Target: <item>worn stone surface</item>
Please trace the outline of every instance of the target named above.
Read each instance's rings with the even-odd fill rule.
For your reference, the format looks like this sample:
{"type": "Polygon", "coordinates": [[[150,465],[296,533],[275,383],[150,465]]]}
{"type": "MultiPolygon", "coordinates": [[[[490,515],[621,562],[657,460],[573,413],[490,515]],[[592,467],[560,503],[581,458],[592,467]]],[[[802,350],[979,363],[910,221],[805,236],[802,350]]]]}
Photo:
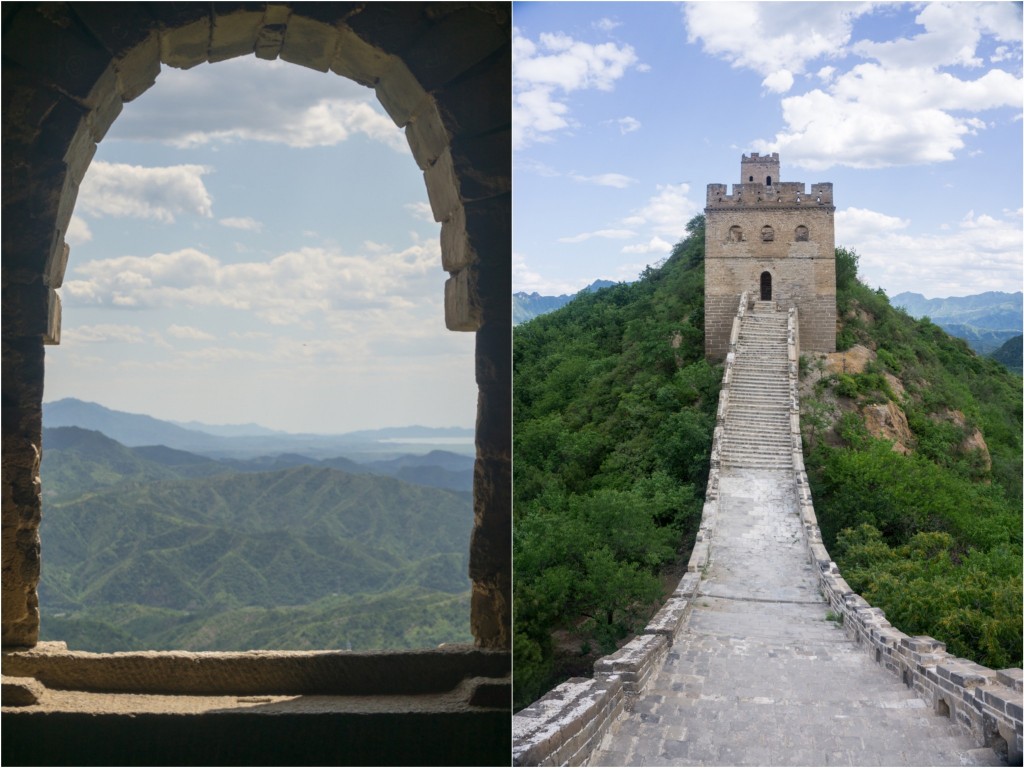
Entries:
{"type": "Polygon", "coordinates": [[[875,352],[863,346],[858,344],[843,352],[835,352],[828,355],[826,362],[826,369],[827,373],[850,374],[856,374],[863,373],[869,363],[875,360],[877,356],[875,352]]]}
{"type": "Polygon", "coordinates": [[[4,674],[0,683],[2,687],[2,707],[22,707],[40,704],[45,692],[45,687],[36,680],[26,677],[13,677],[4,674]]]}

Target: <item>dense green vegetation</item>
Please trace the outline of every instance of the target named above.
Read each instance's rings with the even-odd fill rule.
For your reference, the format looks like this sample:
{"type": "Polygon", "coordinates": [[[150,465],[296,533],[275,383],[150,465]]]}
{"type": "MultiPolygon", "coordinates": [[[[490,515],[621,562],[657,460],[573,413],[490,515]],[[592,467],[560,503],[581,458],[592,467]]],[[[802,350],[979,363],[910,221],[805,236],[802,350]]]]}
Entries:
{"type": "Polygon", "coordinates": [[[522,707],[560,679],[588,666],[594,655],[614,651],[615,643],[647,618],[663,591],[658,572],[688,552],[702,507],[721,371],[703,359],[703,216],[688,223],[688,235],[661,266],[646,269],[640,280],[581,295],[561,309],[520,326],[514,330],[514,678],[516,706],[522,707]],[[554,637],[566,635],[573,641],[560,648],[554,637]]]}
{"type": "MultiPolygon", "coordinates": [[[[850,585],[874,605],[882,608],[893,625],[910,634],[928,634],[947,643],[949,651],[995,668],[1021,665],[1022,395],[1021,379],[993,360],[974,354],[963,340],[952,338],[926,318],[915,320],[891,306],[883,292],[869,289],[856,278],[857,255],[837,248],[839,349],[861,344],[878,355],[863,373],[831,375],[818,385],[847,404],[837,426],[837,441],[811,440],[805,447],[815,505],[825,542],[850,585]],[[911,434],[908,456],[892,450],[891,443],[869,436],[857,406],[892,401],[905,413],[911,434]],[[991,456],[990,468],[981,449],[967,439],[979,430],[991,456]],[[906,392],[895,393],[886,375],[897,378],[906,392]]],[[[817,432],[822,425],[813,398],[803,402],[805,436],[817,432]]]]}
{"type": "MultiPolygon", "coordinates": [[[[696,217],[666,263],[647,270],[638,282],[579,296],[562,309],[519,326],[514,332],[514,547],[515,705],[521,708],[567,675],[588,673],[588,664],[644,621],[663,590],[658,576],[687,554],[702,505],[721,370],[703,360],[703,217],[696,217]]],[[[926,319],[915,320],[857,279],[857,254],[837,248],[838,348],[863,344],[878,356],[864,372],[823,377],[818,394],[803,403],[807,464],[825,541],[850,584],[907,633],[931,635],[946,642],[950,651],[998,668],[1021,664],[1021,380],[994,361],[979,356],[926,319]],[[893,401],[905,413],[911,434],[908,456],[869,435],[859,407],[893,401]],[[984,437],[992,464],[970,440],[977,429],[984,437]],[[834,424],[829,399],[844,404],[834,424]]]]}
{"type": "Polygon", "coordinates": [[[471,641],[468,618],[469,589],[467,553],[472,517],[470,495],[322,466],[296,466],[275,471],[242,472],[178,451],[127,448],[95,431],[52,430],[44,464],[43,570],[40,588],[42,637],[65,640],[74,649],[103,651],[137,649],[241,650],[252,648],[407,648],[471,641]]]}

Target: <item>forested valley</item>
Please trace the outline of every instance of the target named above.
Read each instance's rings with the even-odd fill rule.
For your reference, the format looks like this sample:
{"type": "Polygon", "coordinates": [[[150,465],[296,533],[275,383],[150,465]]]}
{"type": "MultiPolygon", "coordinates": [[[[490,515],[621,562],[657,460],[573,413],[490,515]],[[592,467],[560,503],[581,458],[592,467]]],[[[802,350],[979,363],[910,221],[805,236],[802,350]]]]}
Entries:
{"type": "MultiPolygon", "coordinates": [[[[722,368],[705,362],[703,342],[704,218],[698,215],[663,264],[646,269],[638,281],[579,296],[563,308],[514,329],[514,704],[518,710],[570,675],[590,675],[594,659],[613,650],[644,623],[675,584],[688,557],[701,514],[722,368]]],[[[805,455],[820,524],[829,549],[849,583],[906,633],[930,635],[947,643],[951,652],[997,668],[1021,664],[1021,378],[924,319],[916,321],[858,280],[856,254],[837,248],[838,349],[864,349],[869,362],[857,373],[833,370],[836,361],[807,354],[800,360],[807,393],[802,404],[805,455]],[[870,407],[883,405],[906,415],[906,444],[889,439],[864,417],[870,407]]]]}

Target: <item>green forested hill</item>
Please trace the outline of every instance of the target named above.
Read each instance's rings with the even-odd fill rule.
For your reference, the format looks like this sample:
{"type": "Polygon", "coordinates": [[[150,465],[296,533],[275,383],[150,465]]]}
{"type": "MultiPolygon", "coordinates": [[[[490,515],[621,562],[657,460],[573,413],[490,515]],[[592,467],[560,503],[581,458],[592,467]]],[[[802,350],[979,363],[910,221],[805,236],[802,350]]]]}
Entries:
{"type": "Polygon", "coordinates": [[[639,281],[580,296],[564,307],[514,329],[514,681],[517,706],[523,706],[560,679],[585,669],[595,655],[613,650],[617,641],[645,619],[662,594],[658,571],[688,554],[702,506],[721,370],[703,359],[703,216],[689,223],[688,234],[662,266],[648,269],[639,281]]]}
{"type": "Polygon", "coordinates": [[[807,440],[805,452],[815,505],[825,542],[849,583],[905,633],[930,635],[947,643],[949,651],[994,668],[1021,666],[1022,586],[1022,379],[992,359],[975,354],[962,339],[953,338],[926,318],[916,320],[892,306],[883,292],[871,290],[856,279],[857,254],[839,248],[836,255],[839,263],[838,310],[841,321],[837,344],[841,350],[860,344],[875,355],[862,373],[824,376],[802,404],[805,436],[813,432],[830,403],[837,407],[836,440],[807,440]],[[905,454],[893,448],[893,441],[872,437],[864,419],[865,407],[883,407],[898,420],[906,417],[905,454]]]}
{"type": "MultiPolygon", "coordinates": [[[[588,664],[641,622],[662,591],[656,575],[687,554],[703,501],[721,370],[703,359],[703,217],[696,217],[666,263],[646,271],[641,280],[579,297],[563,308],[517,327],[514,332],[514,546],[515,706],[521,707],[570,674],[589,674],[588,664]]],[[[908,634],[930,634],[948,643],[949,651],[997,668],[1021,664],[1021,379],[928,321],[914,319],[856,280],[857,254],[837,248],[840,351],[863,344],[873,359],[862,373],[822,375],[814,395],[803,401],[806,462],[811,476],[816,510],[830,550],[849,582],[908,634]],[[906,414],[909,454],[894,453],[891,443],[870,436],[862,408],[888,404],[906,414]]],[[[824,368],[806,356],[803,374],[824,368]]]]}
{"type": "Polygon", "coordinates": [[[141,648],[238,649],[256,647],[401,647],[407,634],[422,645],[469,640],[467,555],[472,519],[470,494],[412,485],[391,478],[351,473],[327,467],[301,466],[270,472],[224,472],[206,477],[162,477],[160,467],[96,433],[68,436],[47,460],[44,477],[62,490],[44,502],[41,599],[43,637],[67,640],[72,648],[98,650],[141,648]],[[68,443],[86,438],[91,449],[85,457],[68,443]],[[401,633],[390,632],[403,614],[410,623],[401,633]],[[69,492],[70,481],[82,481],[78,495],[69,492]]]}

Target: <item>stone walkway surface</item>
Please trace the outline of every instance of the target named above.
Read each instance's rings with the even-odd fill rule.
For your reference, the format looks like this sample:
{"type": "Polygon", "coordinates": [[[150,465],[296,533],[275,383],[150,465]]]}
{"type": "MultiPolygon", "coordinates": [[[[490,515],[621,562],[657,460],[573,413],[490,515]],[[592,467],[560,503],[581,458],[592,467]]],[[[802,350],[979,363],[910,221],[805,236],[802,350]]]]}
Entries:
{"type": "Polygon", "coordinates": [[[676,638],[663,668],[630,710],[614,725],[590,760],[591,765],[937,766],[942,765],[1002,765],[992,749],[980,747],[877,664],[831,620],[807,556],[790,471],[732,467],[723,469],[720,484],[720,508],[711,546],[711,558],[686,625],[676,638]]]}

